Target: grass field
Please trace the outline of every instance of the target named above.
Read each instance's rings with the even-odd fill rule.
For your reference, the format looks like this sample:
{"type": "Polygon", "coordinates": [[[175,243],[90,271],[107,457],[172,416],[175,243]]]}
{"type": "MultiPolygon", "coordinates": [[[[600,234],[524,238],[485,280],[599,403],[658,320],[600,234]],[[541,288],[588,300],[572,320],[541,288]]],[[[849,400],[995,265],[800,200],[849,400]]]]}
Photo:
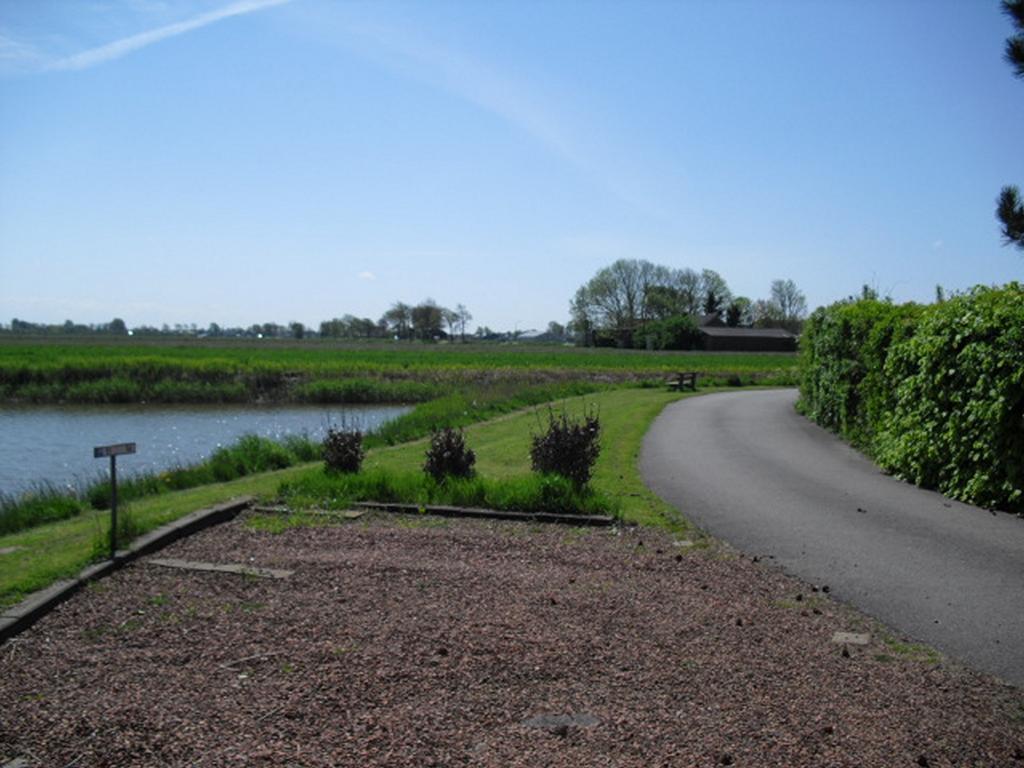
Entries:
{"type": "Polygon", "coordinates": [[[254,402],[263,401],[335,403],[422,402],[459,388],[491,386],[497,382],[529,384],[583,380],[607,383],[657,381],[671,371],[698,371],[705,381],[737,384],[793,384],[796,380],[796,354],[661,352],[534,345],[480,344],[356,343],[193,340],[157,343],[150,341],[46,342],[6,338],[0,344],[0,401],[49,403],[208,402],[254,402]]]}
{"type": "MultiPolygon", "coordinates": [[[[688,526],[672,509],[645,488],[636,465],[642,439],[650,423],[666,404],[686,396],[657,389],[634,388],[605,391],[560,401],[569,412],[578,412],[589,405],[599,410],[602,422],[602,451],[592,482],[594,489],[614,501],[626,521],[684,531],[688,526]]],[[[17,548],[12,554],[0,555],[0,605],[9,605],[60,578],[76,573],[93,559],[95,542],[103,539],[106,513],[89,512],[71,519],[0,537],[0,549],[17,548]]],[[[318,464],[307,464],[277,471],[249,476],[234,481],[169,493],[140,500],[131,505],[131,515],[139,532],[147,531],[195,510],[242,494],[254,494],[269,500],[277,497],[282,483],[293,483],[323,472],[318,464]]],[[[529,475],[529,436],[539,429],[546,405],[521,410],[466,428],[467,440],[477,455],[477,469],[480,476],[497,479],[529,475]]],[[[427,441],[418,440],[394,446],[376,448],[369,452],[364,468],[396,473],[417,472],[422,464],[427,441]]]]}

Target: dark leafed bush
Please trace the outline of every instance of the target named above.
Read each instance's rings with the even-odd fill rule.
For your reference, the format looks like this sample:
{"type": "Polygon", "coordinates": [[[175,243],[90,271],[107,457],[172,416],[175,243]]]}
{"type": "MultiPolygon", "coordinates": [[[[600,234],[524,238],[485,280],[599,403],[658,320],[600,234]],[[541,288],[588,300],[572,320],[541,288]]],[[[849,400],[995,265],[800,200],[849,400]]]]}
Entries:
{"type": "Polygon", "coordinates": [[[596,414],[587,413],[579,420],[572,419],[564,412],[558,415],[549,410],[547,426],[541,434],[534,435],[532,439],[531,456],[533,470],[543,474],[555,474],[567,478],[577,487],[583,487],[590,479],[593,467],[600,453],[600,423],[596,414]]]}
{"type": "Polygon", "coordinates": [[[354,473],[359,471],[365,454],[362,443],[363,436],[361,431],[329,428],[323,442],[322,451],[326,470],[332,472],[354,473]]]}
{"type": "Polygon", "coordinates": [[[446,477],[472,477],[475,460],[475,453],[466,446],[464,434],[461,429],[456,429],[448,427],[433,433],[423,469],[427,473],[439,481],[446,477]]]}

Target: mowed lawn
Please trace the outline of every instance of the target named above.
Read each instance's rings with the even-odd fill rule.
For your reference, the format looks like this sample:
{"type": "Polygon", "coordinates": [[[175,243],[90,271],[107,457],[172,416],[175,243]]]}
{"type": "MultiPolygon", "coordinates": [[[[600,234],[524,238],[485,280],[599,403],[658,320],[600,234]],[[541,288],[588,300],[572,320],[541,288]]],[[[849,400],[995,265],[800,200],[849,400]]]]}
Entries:
{"type": "MultiPolygon", "coordinates": [[[[584,396],[524,410],[466,428],[467,442],[477,455],[477,472],[486,477],[501,478],[530,472],[529,448],[531,435],[542,429],[549,407],[578,415],[590,408],[599,413],[602,425],[601,452],[592,482],[595,488],[620,501],[623,518],[628,522],[665,527],[681,531],[688,527],[675,511],[645,488],[636,465],[643,436],[655,416],[670,402],[689,395],[653,389],[620,389],[584,396]]],[[[98,512],[0,537],[0,550],[15,548],[10,554],[0,555],[0,606],[14,604],[30,592],[76,573],[96,558],[96,544],[103,541],[107,512],[98,512]]],[[[191,512],[237,496],[252,494],[269,501],[275,497],[280,483],[321,469],[316,463],[144,499],[130,505],[130,512],[142,533],[191,512]]],[[[369,452],[364,466],[405,471],[420,469],[428,440],[424,439],[369,452]]]]}

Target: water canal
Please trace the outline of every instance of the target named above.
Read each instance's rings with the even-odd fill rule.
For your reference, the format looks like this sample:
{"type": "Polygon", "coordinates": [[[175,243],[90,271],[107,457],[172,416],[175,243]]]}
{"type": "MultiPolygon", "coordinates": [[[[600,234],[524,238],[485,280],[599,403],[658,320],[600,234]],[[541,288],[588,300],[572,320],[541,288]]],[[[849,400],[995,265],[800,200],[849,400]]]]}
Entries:
{"type": "Polygon", "coordinates": [[[409,406],[305,406],[267,407],[218,405],[214,406],[67,406],[0,408],[0,493],[17,494],[43,483],[69,487],[92,481],[107,471],[107,461],[93,459],[92,446],[111,443],[137,442],[138,454],[118,458],[119,473],[162,470],[203,460],[220,446],[231,444],[246,433],[276,439],[297,434],[319,439],[330,425],[370,430],[410,410],[409,406]]]}

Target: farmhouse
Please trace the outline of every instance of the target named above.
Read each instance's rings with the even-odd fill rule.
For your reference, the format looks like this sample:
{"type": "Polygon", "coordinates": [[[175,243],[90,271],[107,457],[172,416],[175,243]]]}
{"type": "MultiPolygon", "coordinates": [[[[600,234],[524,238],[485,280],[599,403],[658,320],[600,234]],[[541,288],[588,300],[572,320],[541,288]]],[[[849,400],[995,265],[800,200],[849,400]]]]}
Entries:
{"type": "Polygon", "coordinates": [[[796,336],[787,330],[778,328],[746,328],[706,325],[699,328],[702,348],[707,351],[791,352],[796,351],[796,336]]]}

